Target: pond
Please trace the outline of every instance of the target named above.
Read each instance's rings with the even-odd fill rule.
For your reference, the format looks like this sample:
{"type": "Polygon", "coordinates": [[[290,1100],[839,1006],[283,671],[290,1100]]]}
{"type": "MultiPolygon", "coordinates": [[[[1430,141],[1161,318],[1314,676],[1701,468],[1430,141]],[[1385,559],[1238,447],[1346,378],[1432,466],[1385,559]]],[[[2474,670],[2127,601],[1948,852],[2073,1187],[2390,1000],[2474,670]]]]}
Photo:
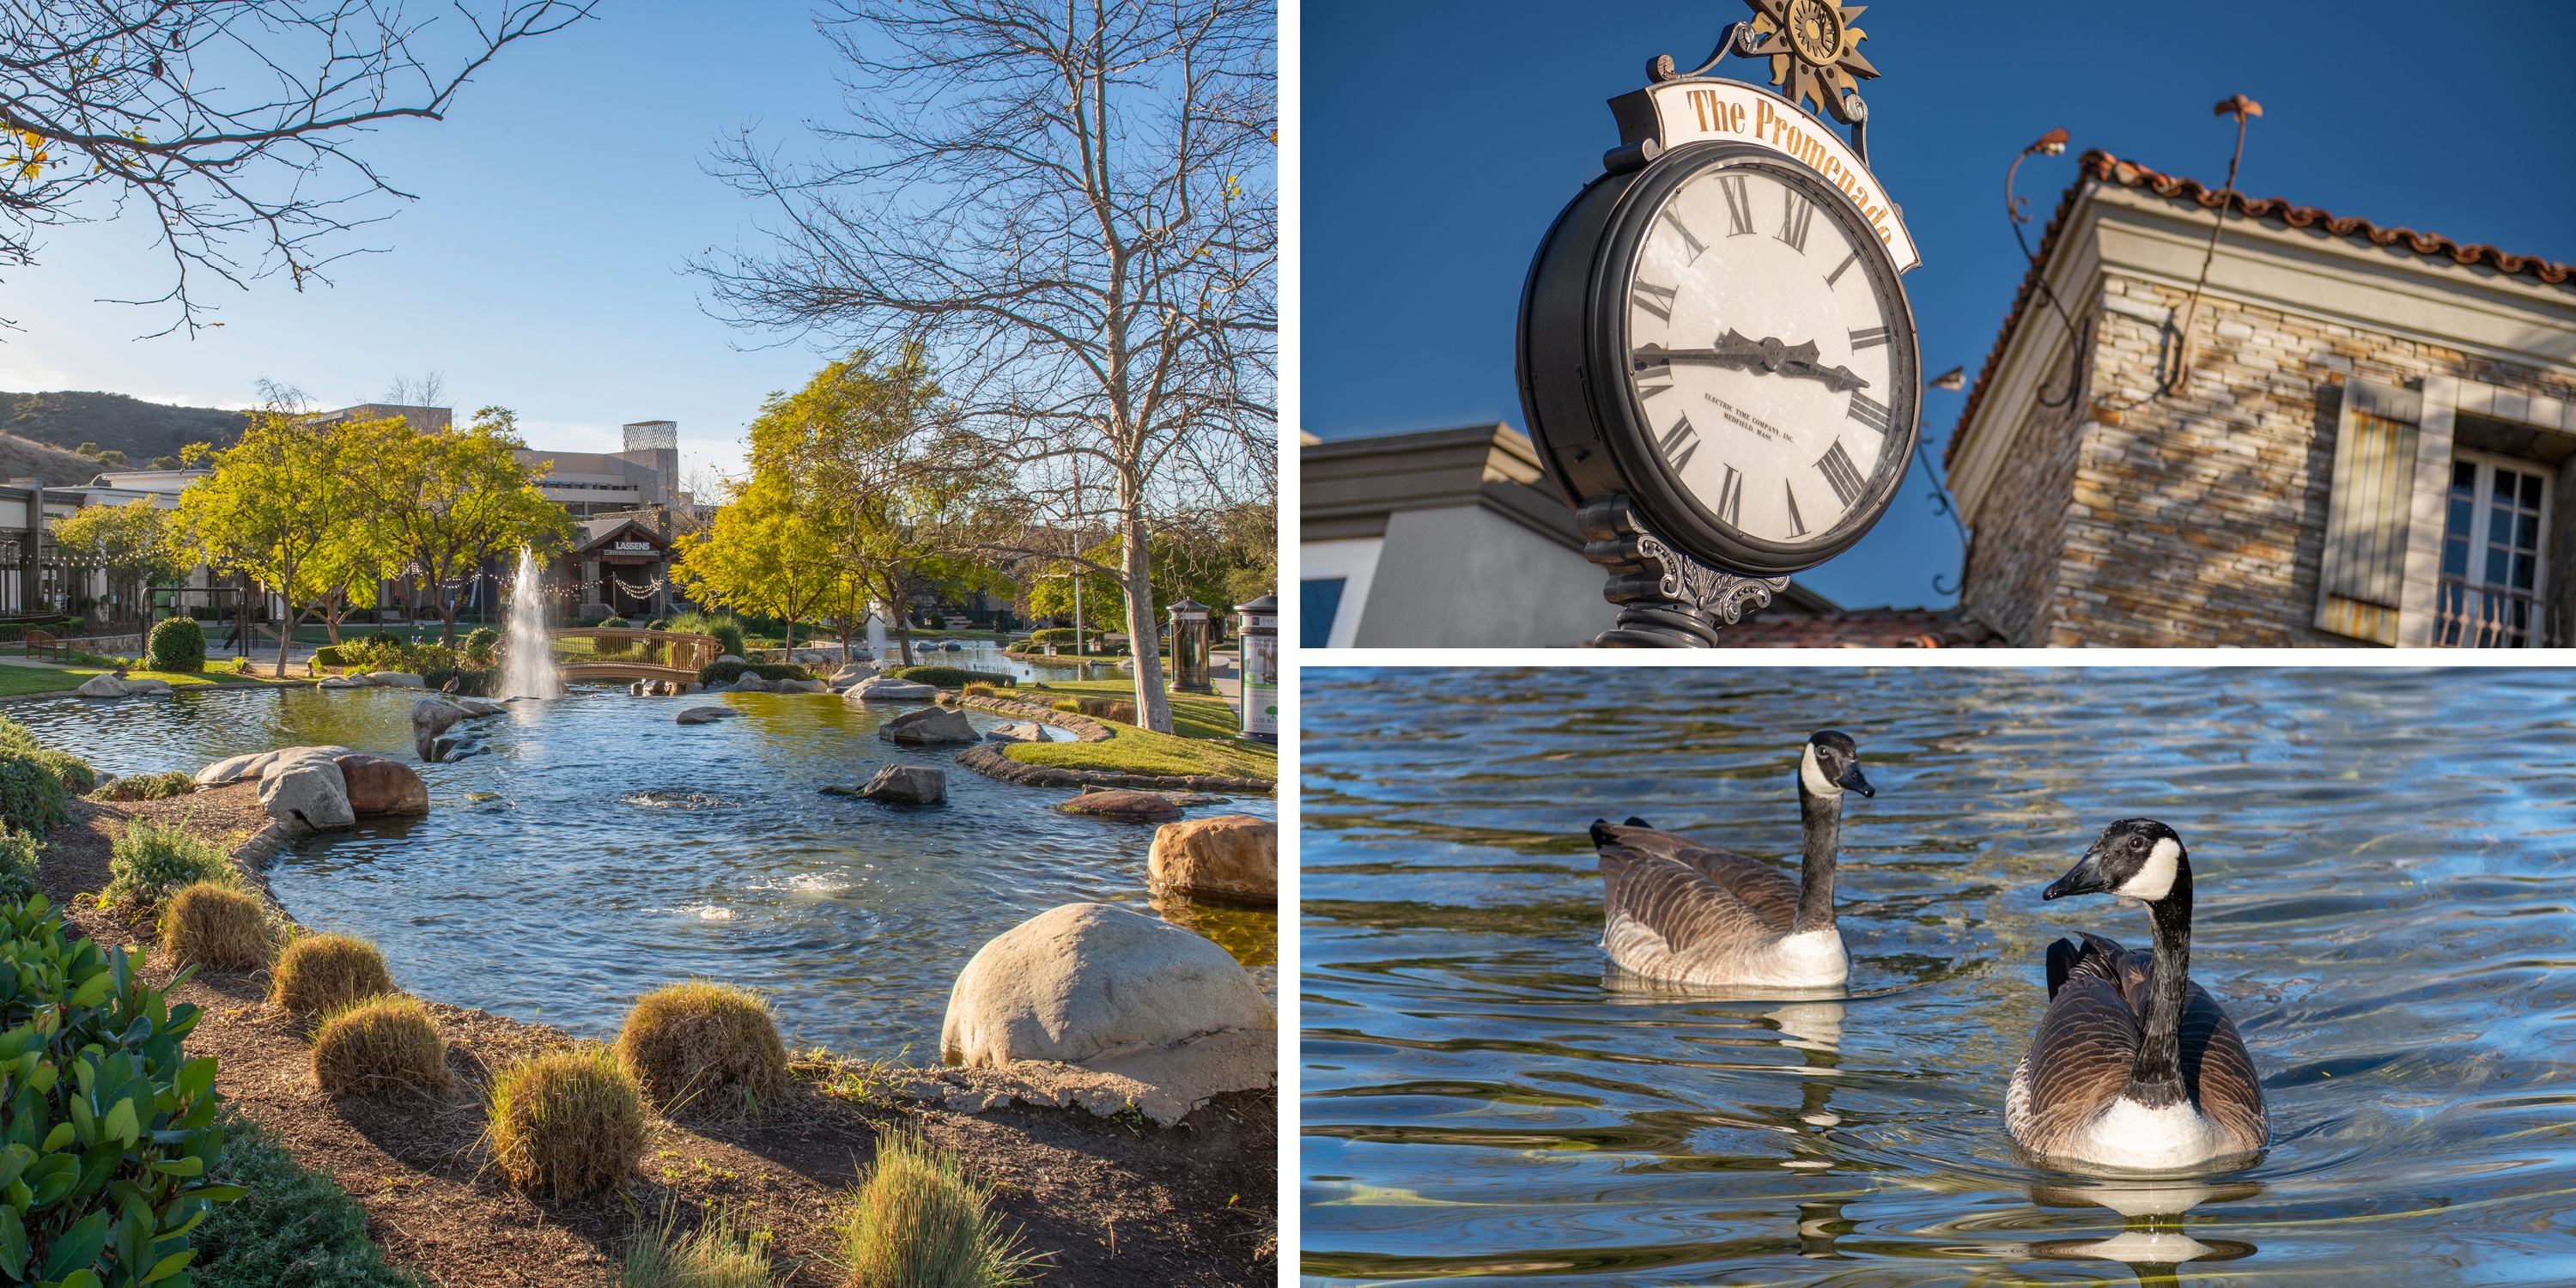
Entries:
{"type": "MultiPolygon", "coordinates": [[[[953,976],[985,941],[1032,915],[1068,901],[1097,900],[1153,911],[1144,878],[1153,827],[1066,816],[1050,808],[1072,792],[1000,784],[953,763],[955,748],[898,749],[874,736],[878,723],[919,703],[872,703],[859,710],[827,695],[731,694],[639,699],[618,688],[581,687],[475,724],[490,753],[443,764],[417,765],[407,722],[417,691],[224,690],[102,704],[68,700],[11,704],[4,714],[112,774],[195,769],[223,756],[293,745],[334,744],[415,763],[432,791],[430,814],[303,840],[268,869],[275,893],[304,925],[364,935],[380,944],[398,981],[417,995],[610,1037],[635,996],[666,983],[700,976],[770,991],[787,1039],[861,1055],[936,1063],[940,1026],[953,976]],[[945,768],[948,804],[913,810],[819,793],[823,785],[854,785],[894,762],[945,768]],[[742,717],[703,726],[676,726],[675,710],[712,701],[738,707],[742,717]]],[[[1170,911],[1235,952],[1275,994],[1276,914],[1200,905],[1170,911]]],[[[1276,818],[1270,798],[1243,797],[1187,811],[1188,818],[1236,812],[1276,818]]],[[[1007,720],[969,710],[979,732],[1007,720]]]]}
{"type": "Polygon", "coordinates": [[[2175,1282],[2270,1284],[2564,1283],[2576,1278],[2576,975],[2576,818],[2569,811],[2576,689],[2568,672],[2517,670],[1309,670],[1305,671],[1302,851],[1304,1268],[1310,1281],[1645,1285],[2175,1282]],[[2219,998],[2242,1031],[2267,1090],[2273,1145],[2254,1167],[2192,1182],[2111,1183],[2034,1168],[2017,1156],[2001,1121],[2005,1087],[2043,1008],[2045,945],[2080,928],[2144,944],[2145,913],[2107,899],[2039,900],[2108,820],[2136,814],[2169,822],[2190,846],[2197,890],[2191,976],[2219,998]],[[1795,868],[1797,748],[1823,727],[1852,733],[1878,796],[1847,807],[1838,900],[1855,973],[1844,1001],[1631,988],[1605,970],[1592,819],[1630,815],[1795,868]]]}

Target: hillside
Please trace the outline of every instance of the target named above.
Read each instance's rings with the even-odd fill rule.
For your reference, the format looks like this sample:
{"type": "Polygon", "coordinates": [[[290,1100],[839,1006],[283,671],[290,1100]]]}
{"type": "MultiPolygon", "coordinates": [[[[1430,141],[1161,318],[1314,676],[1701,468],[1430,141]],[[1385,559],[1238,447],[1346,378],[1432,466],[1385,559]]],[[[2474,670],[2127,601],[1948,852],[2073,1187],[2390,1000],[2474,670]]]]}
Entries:
{"type": "MultiPolygon", "coordinates": [[[[64,391],[40,393],[0,393],[0,432],[67,450],[92,442],[101,450],[123,450],[130,466],[140,468],[158,456],[175,455],[186,442],[229,443],[240,434],[243,412],[150,403],[122,394],[64,391]]],[[[29,472],[9,465],[11,477],[29,472]]]]}
{"type": "Polygon", "coordinates": [[[105,467],[96,460],[8,433],[0,433],[0,481],[19,478],[40,477],[48,487],[66,486],[86,483],[105,467]]]}

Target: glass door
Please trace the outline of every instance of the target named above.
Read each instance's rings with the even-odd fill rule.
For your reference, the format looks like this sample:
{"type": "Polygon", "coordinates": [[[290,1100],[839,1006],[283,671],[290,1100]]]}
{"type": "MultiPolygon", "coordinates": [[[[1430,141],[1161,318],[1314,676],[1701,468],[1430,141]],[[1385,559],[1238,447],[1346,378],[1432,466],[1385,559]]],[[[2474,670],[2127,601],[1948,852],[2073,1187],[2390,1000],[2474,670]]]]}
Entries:
{"type": "Polygon", "coordinates": [[[2435,642],[2444,647],[2540,647],[2556,644],[2562,626],[2555,612],[2540,599],[2549,481],[2545,467],[2513,459],[2461,453],[2455,457],[2445,528],[2435,642]]]}

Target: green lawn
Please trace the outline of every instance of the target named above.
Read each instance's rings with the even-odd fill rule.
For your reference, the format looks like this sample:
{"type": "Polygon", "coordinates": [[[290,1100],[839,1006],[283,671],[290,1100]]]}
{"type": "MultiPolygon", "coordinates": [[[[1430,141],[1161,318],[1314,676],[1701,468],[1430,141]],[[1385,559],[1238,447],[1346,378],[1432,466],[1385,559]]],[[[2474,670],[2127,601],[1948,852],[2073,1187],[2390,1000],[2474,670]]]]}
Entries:
{"type": "MultiPolygon", "coordinates": [[[[107,672],[102,668],[74,668],[60,669],[0,664],[0,696],[14,696],[53,692],[68,692],[92,677],[107,672]]],[[[128,678],[162,679],[175,687],[198,686],[243,682],[241,678],[209,672],[201,674],[165,672],[135,669],[128,671],[128,678]]]]}
{"type": "MultiPolygon", "coordinates": [[[[1006,756],[1027,763],[1073,769],[1093,769],[1164,775],[1201,775],[1277,779],[1277,749],[1270,744],[1237,739],[1234,712],[1220,696],[1170,695],[1175,734],[1165,735],[1105,721],[1117,736],[1108,741],[1095,743],[1058,742],[1021,744],[1005,749],[1006,756]]],[[[1046,681],[1046,691],[1027,690],[1024,697],[1040,705],[1052,704],[1047,694],[1132,700],[1133,683],[1121,680],[1046,681]]]]}

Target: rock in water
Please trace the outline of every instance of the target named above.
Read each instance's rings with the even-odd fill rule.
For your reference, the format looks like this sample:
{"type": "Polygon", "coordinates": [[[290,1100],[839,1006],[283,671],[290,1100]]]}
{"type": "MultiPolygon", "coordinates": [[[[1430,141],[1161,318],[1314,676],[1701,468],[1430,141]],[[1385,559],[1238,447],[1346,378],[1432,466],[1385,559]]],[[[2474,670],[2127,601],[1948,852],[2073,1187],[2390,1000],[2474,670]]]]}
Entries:
{"type": "Polygon", "coordinates": [[[374,685],[385,687],[416,688],[426,688],[425,679],[421,676],[414,674],[389,671],[367,673],[367,678],[374,685]]]}
{"type": "Polygon", "coordinates": [[[316,682],[316,688],[326,690],[346,690],[373,687],[363,680],[334,676],[316,682]]]}
{"type": "Polygon", "coordinates": [[[965,744],[980,741],[964,714],[951,708],[930,707],[897,715],[880,725],[877,732],[881,739],[901,745],[965,744]]]}
{"type": "Polygon", "coordinates": [[[484,752],[487,748],[469,733],[462,731],[453,731],[439,735],[430,741],[431,752],[425,759],[434,762],[448,762],[484,752]]]}
{"type": "Polygon", "coordinates": [[[1149,861],[1149,883],[1190,894],[1275,903],[1277,896],[1277,829],[1274,823],[1246,815],[1234,814],[1162,825],[1154,836],[1149,861]]]}
{"type": "Polygon", "coordinates": [[[425,813],[429,808],[429,796],[424,782],[416,772],[400,762],[368,755],[353,754],[337,757],[334,761],[342,774],[346,795],[352,812],[358,816],[425,813]]]}
{"type": "Polygon", "coordinates": [[[1057,808],[1064,812],[1135,822],[1165,822],[1180,818],[1182,810],[1163,796],[1141,791],[1117,789],[1090,791],[1062,803],[1057,808]]]}
{"type": "Polygon", "coordinates": [[[411,724],[414,732],[416,752],[423,761],[436,760],[432,753],[433,739],[469,717],[470,713],[463,707],[439,698],[425,698],[415,702],[411,709],[411,724]]]}
{"type": "Polygon", "coordinates": [[[738,714],[732,707],[711,705],[687,708],[675,714],[675,722],[684,725],[708,724],[738,714]]]}
{"type": "Polygon", "coordinates": [[[1011,743],[1042,742],[1047,740],[1042,726],[1034,722],[998,726],[986,734],[986,741],[1011,743]]]}
{"type": "Polygon", "coordinates": [[[85,698],[117,698],[140,695],[166,695],[173,692],[168,682],[156,679],[121,679],[115,675],[102,673],[81,684],[75,691],[76,695],[85,698]]]}
{"type": "Polygon", "coordinates": [[[866,786],[860,789],[860,794],[869,798],[896,804],[923,805],[942,803],[945,796],[945,773],[941,768],[913,765],[892,765],[881,769],[866,786]]]}
{"type": "Polygon", "coordinates": [[[465,711],[470,717],[477,718],[501,714],[507,709],[504,705],[479,698],[458,696],[449,698],[449,703],[465,711]]]}
{"type": "Polygon", "coordinates": [[[200,786],[218,785],[241,781],[257,781],[282,758],[309,753],[333,758],[353,754],[350,749],[335,745],[289,748],[271,752],[240,755],[216,762],[199,771],[194,780],[200,786]]]}
{"type": "Polygon", "coordinates": [[[266,812],[273,818],[307,830],[315,831],[352,826],[356,820],[336,758],[322,753],[322,749],[302,748],[279,753],[260,778],[259,798],[266,812]]]}
{"type": "Polygon", "coordinates": [[[733,691],[744,692],[771,692],[775,687],[773,683],[754,673],[746,672],[739,676],[731,687],[733,691]]]}
{"type": "Polygon", "coordinates": [[[775,682],[775,691],[782,693],[818,693],[827,691],[827,687],[822,681],[787,679],[775,682]]]}
{"type": "Polygon", "coordinates": [[[1149,1052],[1215,1034],[1276,1032],[1276,1015],[1257,983],[1222,947],[1198,935],[1109,904],[1079,903],[1060,906],[1022,923],[985,944],[957,977],[943,1024],[942,1051],[945,1062],[990,1066],[1021,1060],[1077,1062],[1149,1052]]]}
{"type": "Polygon", "coordinates": [[[929,701],[935,699],[938,691],[935,686],[881,676],[877,676],[862,681],[844,692],[846,702],[883,701],[929,701]]]}
{"type": "Polygon", "coordinates": [[[846,684],[857,683],[877,676],[878,670],[873,664],[851,661],[843,664],[837,668],[831,679],[831,683],[836,687],[846,684]]]}

